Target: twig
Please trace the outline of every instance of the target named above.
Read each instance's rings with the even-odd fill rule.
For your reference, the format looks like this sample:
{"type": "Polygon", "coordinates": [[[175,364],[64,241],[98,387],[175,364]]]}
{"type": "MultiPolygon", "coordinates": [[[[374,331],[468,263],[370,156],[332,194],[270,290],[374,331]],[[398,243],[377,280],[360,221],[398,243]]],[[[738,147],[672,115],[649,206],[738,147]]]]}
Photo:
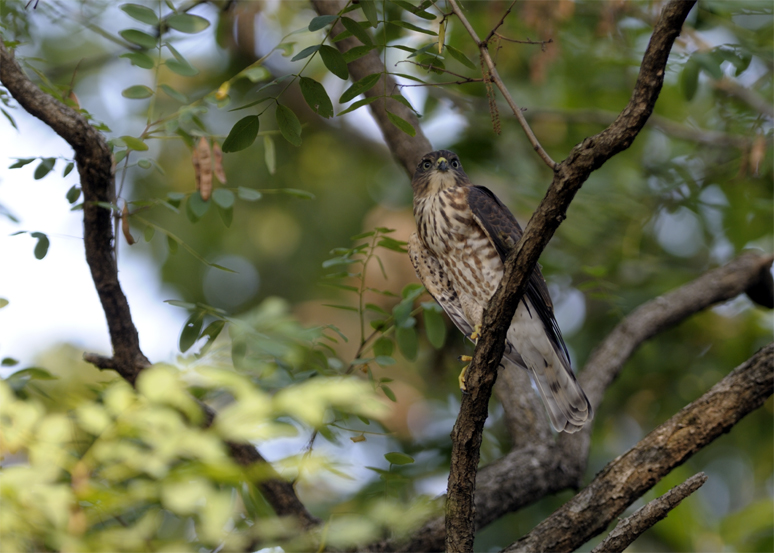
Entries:
{"type": "Polygon", "coordinates": [[[707,480],[705,473],[700,472],[674,488],[665,494],[651,501],[630,516],[620,521],[612,532],[598,545],[590,553],[621,553],[643,533],[665,517],[668,513],[679,505],[681,501],[699,489],[707,480]]]}
{"type": "Polygon", "coordinates": [[[514,0],[511,4],[507,9],[497,24],[493,28],[486,37],[483,42],[488,43],[492,37],[496,34],[497,29],[503,25],[505,20],[510,13],[517,2],[517,0],[514,0]]]}
{"type": "Polygon", "coordinates": [[[500,39],[509,42],[521,44],[540,45],[542,52],[546,50],[545,46],[554,42],[552,38],[542,41],[534,41],[529,38],[525,40],[512,39],[504,36],[498,33],[493,34],[500,39]]]}
{"type": "Polygon", "coordinates": [[[557,165],[542,147],[527,122],[521,110],[516,104],[507,88],[500,77],[488,50],[488,42],[480,40],[477,34],[457,4],[456,0],[448,0],[454,13],[458,18],[478,47],[483,60],[486,65],[490,75],[491,80],[496,84],[528,138],[534,149],[549,168],[556,171],[557,165]]]}
{"type": "Polygon", "coordinates": [[[610,522],[672,470],[683,463],[695,453],[725,433],[745,416],[762,405],[774,391],[774,343],[770,343],[744,362],[697,400],[688,405],[644,438],[630,450],[608,464],[587,487],[522,538],[504,550],[504,553],[543,551],[572,551],[605,529],[610,522]]]}

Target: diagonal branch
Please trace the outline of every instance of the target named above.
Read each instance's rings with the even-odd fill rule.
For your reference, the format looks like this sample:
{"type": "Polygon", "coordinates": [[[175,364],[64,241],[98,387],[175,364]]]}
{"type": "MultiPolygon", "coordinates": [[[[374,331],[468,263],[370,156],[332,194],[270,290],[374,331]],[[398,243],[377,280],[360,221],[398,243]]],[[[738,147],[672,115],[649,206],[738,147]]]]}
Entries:
{"type": "MultiPolygon", "coordinates": [[[[590,381],[598,379],[597,374],[607,375],[618,374],[625,363],[643,341],[710,306],[730,299],[761,284],[771,289],[769,268],[773,257],[746,253],[724,266],[705,273],[693,281],[661,297],[646,303],[636,309],[621,322],[592,354],[580,375],[581,383],[588,392],[594,389],[590,381]],[[627,339],[631,341],[621,345],[627,355],[601,355],[608,347],[627,339]],[[628,339],[622,329],[636,329],[628,339]]],[[[483,527],[509,512],[516,511],[546,496],[578,485],[584,470],[590,442],[590,432],[584,431],[571,435],[563,435],[559,441],[537,443],[511,451],[508,455],[481,469],[477,477],[476,510],[475,528],[483,527]]],[[[443,549],[445,531],[443,519],[434,519],[413,535],[407,544],[382,543],[369,549],[376,551],[391,551],[398,547],[408,551],[437,551],[443,549]]],[[[600,396],[603,389],[592,393],[600,396]]]]}
{"type": "Polygon", "coordinates": [[[686,461],[695,453],[729,430],[745,416],[762,405],[774,392],[774,343],[770,343],[733,371],[697,400],[688,405],[667,421],[649,434],[629,451],[610,462],[588,486],[525,536],[504,550],[509,553],[539,551],[572,551],[605,529],[610,522],[672,470],[686,461]]]}
{"type": "Polygon", "coordinates": [[[700,488],[706,482],[707,476],[701,471],[665,494],[651,501],[630,516],[620,521],[606,539],[595,547],[591,553],[621,553],[643,533],[664,518],[686,498],[700,488]]]}
{"type": "MultiPolygon", "coordinates": [[[[113,369],[133,385],[142,370],[151,364],[140,349],[138,333],[132,319],[127,299],[120,286],[112,247],[113,235],[110,211],[98,206],[96,202],[111,202],[115,184],[112,168],[112,156],[104,137],[80,114],[41,90],[25,75],[13,56],[0,40],[0,81],[19,104],[66,140],[74,150],[84,197],[84,239],[87,262],[106,317],[113,348],[112,358],[91,354],[85,355],[86,359],[102,369],[113,369]]],[[[241,465],[264,464],[263,477],[255,483],[279,516],[292,515],[296,517],[305,529],[320,522],[306,510],[296,495],[291,484],[280,477],[253,446],[228,443],[233,458],[241,465]]],[[[210,423],[215,413],[203,405],[207,419],[210,423]]]]}
{"type": "Polygon", "coordinates": [[[613,124],[598,135],[588,138],[572,150],[569,156],[556,167],[553,182],[525,229],[523,237],[507,258],[503,278],[484,315],[481,337],[466,376],[469,393],[463,397],[460,413],[452,433],[453,447],[448,489],[446,546],[448,551],[470,551],[473,545],[475,512],[474,501],[475,480],[484,423],[488,413],[488,404],[500,360],[504,352],[505,334],[540,254],[566,215],[566,211],[574,196],[592,172],[617,153],[629,147],[644,125],[652,111],[662,86],[669,52],[694,1],[671,0],[664,8],[645,53],[636,85],[629,103],[613,124]]]}

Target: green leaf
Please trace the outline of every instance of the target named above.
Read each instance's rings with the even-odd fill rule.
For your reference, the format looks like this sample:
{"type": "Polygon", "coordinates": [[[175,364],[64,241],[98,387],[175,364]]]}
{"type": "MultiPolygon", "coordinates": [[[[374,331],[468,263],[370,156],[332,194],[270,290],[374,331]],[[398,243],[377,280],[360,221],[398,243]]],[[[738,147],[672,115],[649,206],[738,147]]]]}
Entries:
{"type": "Polygon", "coordinates": [[[372,45],[373,42],[367,31],[357,22],[350,18],[346,17],[342,17],[341,21],[344,27],[349,31],[365,45],[372,45]]]}
{"type": "Polygon", "coordinates": [[[424,309],[424,314],[425,330],[428,340],[434,348],[441,349],[444,344],[446,336],[446,326],[442,315],[434,309],[424,309]]]}
{"type": "Polygon", "coordinates": [[[348,102],[363,93],[369,90],[377,84],[382,75],[381,73],[373,73],[375,74],[368,75],[352,84],[342,95],[339,100],[341,104],[348,102]]]}
{"type": "Polygon", "coordinates": [[[317,31],[321,29],[334,22],[339,17],[336,15],[321,15],[313,18],[309,23],[308,30],[312,32],[317,31]]]}
{"type": "Polygon", "coordinates": [[[413,458],[406,454],[401,452],[392,452],[384,454],[385,459],[390,463],[396,465],[404,465],[414,463],[414,458],[413,458]]]}
{"type": "Polygon", "coordinates": [[[199,70],[186,61],[182,61],[174,59],[169,59],[164,62],[167,67],[172,71],[182,76],[189,77],[196,76],[199,72],[199,70]]]}
{"type": "Polygon", "coordinates": [[[197,219],[202,217],[209,210],[211,203],[208,201],[204,201],[199,191],[197,191],[192,193],[189,197],[188,201],[188,205],[190,209],[196,217],[197,219]]]}
{"type": "Polygon", "coordinates": [[[377,244],[377,246],[394,251],[401,253],[408,253],[405,247],[408,243],[401,241],[399,241],[389,237],[382,237],[377,244]]]}
{"type": "Polygon", "coordinates": [[[19,391],[31,380],[56,380],[59,378],[50,374],[51,373],[43,369],[35,367],[30,367],[16,372],[9,376],[6,381],[11,388],[15,391],[19,391]]]}
{"type": "Polygon", "coordinates": [[[149,243],[152,239],[155,233],[155,227],[149,225],[145,227],[144,232],[144,240],[149,243]]]}
{"type": "Polygon", "coordinates": [[[286,106],[278,104],[275,114],[277,124],[280,131],[284,138],[294,146],[300,146],[302,142],[301,137],[301,124],[294,112],[286,106]]]}
{"type": "Polygon", "coordinates": [[[348,64],[366,55],[372,50],[377,47],[373,45],[368,46],[357,46],[350,49],[342,55],[345,62],[348,64]]]}
{"type": "Polygon", "coordinates": [[[155,67],[155,60],[145,53],[141,52],[131,52],[129,53],[122,54],[118,57],[128,59],[131,63],[131,64],[144,69],[151,69],[155,67]]]}
{"type": "Polygon", "coordinates": [[[222,146],[223,153],[230,153],[242,150],[252,145],[256,138],[259,130],[259,118],[255,115],[251,115],[239,120],[232,128],[222,146]]]}
{"type": "Polygon", "coordinates": [[[722,79],[723,75],[722,69],[720,68],[720,64],[723,60],[719,56],[715,56],[709,52],[697,52],[690,58],[696,61],[703,70],[716,81],[722,79]]]}
{"type": "Polygon", "coordinates": [[[408,2],[403,0],[391,0],[392,3],[401,7],[410,13],[424,19],[429,20],[434,20],[436,16],[420,8],[420,6],[415,6],[408,2]]]}
{"type": "Polygon", "coordinates": [[[63,172],[63,177],[67,177],[74,167],[74,163],[73,162],[69,162],[66,166],[63,172]]]}
{"type": "Polygon", "coordinates": [[[6,366],[6,367],[10,366],[14,366],[18,364],[19,363],[16,359],[9,357],[4,357],[0,363],[1,366],[6,366]]]}
{"type": "Polygon", "coordinates": [[[391,388],[385,385],[384,384],[381,388],[386,397],[392,401],[393,402],[397,402],[397,399],[394,393],[391,389],[391,388]]]}
{"type": "Polygon", "coordinates": [[[339,112],[338,115],[339,116],[352,112],[379,99],[381,97],[375,96],[366,98],[353,103],[346,109],[339,112]]]}
{"type": "Polygon", "coordinates": [[[191,310],[196,308],[196,304],[179,300],[164,300],[164,302],[174,306],[186,309],[191,310]]]}
{"type": "Polygon", "coordinates": [[[179,348],[182,353],[184,353],[193,346],[198,339],[203,325],[204,316],[204,312],[196,312],[189,317],[184,326],[179,339],[179,348]]]}
{"type": "Polygon", "coordinates": [[[119,35],[123,37],[127,41],[146,49],[151,49],[156,47],[157,43],[157,38],[145,32],[134,29],[127,29],[119,31],[119,35]]]}
{"type": "Polygon", "coordinates": [[[38,238],[38,241],[34,249],[34,255],[36,259],[41,260],[45,257],[48,251],[50,243],[48,237],[44,233],[38,232],[33,232],[29,234],[34,238],[38,238]]]}
{"type": "Polygon", "coordinates": [[[218,188],[213,191],[212,196],[212,200],[219,206],[224,209],[228,209],[232,207],[235,201],[235,197],[232,191],[227,189],[222,188],[218,188]]]}
{"type": "Polygon", "coordinates": [[[396,363],[395,359],[389,356],[378,356],[373,360],[381,366],[391,366],[395,364],[396,363]]]}
{"type": "Polygon", "coordinates": [[[394,342],[390,339],[385,337],[381,337],[374,342],[373,349],[374,355],[378,358],[384,356],[392,356],[394,349],[394,342]]]}
{"type": "Polygon", "coordinates": [[[168,203],[178,208],[180,204],[185,197],[185,194],[177,192],[169,192],[167,195],[168,203]]]}
{"type": "Polygon", "coordinates": [[[122,96],[129,99],[143,99],[151,97],[154,93],[152,89],[144,85],[135,85],[122,90],[122,96]]]}
{"type": "Polygon", "coordinates": [[[170,254],[174,254],[177,252],[178,248],[178,244],[177,240],[172,237],[168,235],[167,236],[167,241],[170,254]]]}
{"type": "Polygon", "coordinates": [[[268,135],[264,135],[264,143],[265,161],[268,170],[271,175],[275,174],[276,170],[276,160],[275,145],[273,140],[271,136],[267,134],[268,135]]]}
{"type": "Polygon", "coordinates": [[[0,310],[9,304],[9,301],[5,298],[0,298],[0,310]]]}
{"type": "Polygon", "coordinates": [[[262,196],[261,192],[253,189],[242,187],[238,187],[237,194],[240,199],[248,201],[254,201],[261,200],[262,196]]]}
{"type": "Polygon", "coordinates": [[[141,139],[126,135],[119,137],[122,139],[129,149],[139,151],[144,151],[148,150],[148,147],[141,139]]]}
{"type": "Polygon", "coordinates": [[[322,304],[323,306],[330,307],[342,310],[352,311],[357,313],[359,309],[349,306],[340,305],[334,304],[322,304]]]}
{"type": "Polygon", "coordinates": [[[374,0],[361,0],[359,4],[365,16],[374,28],[379,24],[378,13],[375,4],[374,0]]]}
{"type": "Polygon", "coordinates": [[[700,69],[698,62],[695,59],[691,58],[686,63],[681,73],[680,80],[683,93],[687,101],[691,101],[694,97],[698,88],[698,80],[700,69]]]}
{"type": "Polygon", "coordinates": [[[245,77],[254,83],[264,81],[269,79],[273,76],[270,71],[264,67],[259,65],[253,65],[242,71],[240,75],[245,77]]]}
{"type": "Polygon", "coordinates": [[[300,88],[306,102],[313,111],[323,117],[328,118],[333,115],[333,107],[330,99],[322,84],[310,78],[304,77],[300,77],[300,88]]]}
{"type": "Polygon", "coordinates": [[[159,87],[169,96],[173,99],[181,103],[188,104],[188,99],[187,97],[170,86],[166,84],[161,84],[159,87]]]}
{"type": "Polygon", "coordinates": [[[5,109],[1,108],[0,107],[0,112],[4,115],[9,122],[17,131],[19,130],[17,125],[14,119],[5,109]]]}
{"type": "Polygon", "coordinates": [[[325,66],[335,75],[344,81],[349,78],[347,64],[341,53],[337,49],[326,45],[320,47],[319,52],[325,66]]]}
{"type": "Polygon", "coordinates": [[[233,207],[226,208],[222,208],[222,207],[216,204],[217,210],[220,217],[226,227],[228,228],[231,226],[233,219],[233,207]]]}
{"type": "Polygon", "coordinates": [[[39,158],[17,158],[17,161],[10,166],[9,165],[9,169],[21,168],[28,164],[32,163],[34,161],[39,158]]]}
{"type": "Polygon", "coordinates": [[[152,26],[156,26],[159,20],[155,12],[150,8],[141,5],[128,3],[129,4],[122,4],[120,7],[129,17],[152,26]]]}
{"type": "Polygon", "coordinates": [[[414,328],[408,328],[398,327],[396,330],[396,339],[399,349],[405,358],[409,360],[415,360],[418,353],[418,337],[414,328]]]}
{"type": "Polygon", "coordinates": [[[463,53],[459,50],[447,44],[445,47],[447,51],[452,57],[463,65],[473,70],[477,69],[476,65],[463,53]]]}
{"type": "Polygon", "coordinates": [[[66,199],[70,204],[74,204],[79,198],[81,194],[81,189],[77,185],[73,185],[68,191],[66,195],[66,199]]]}
{"type": "Polygon", "coordinates": [[[391,112],[387,111],[387,115],[389,120],[397,127],[405,133],[413,137],[416,135],[416,131],[412,125],[407,121],[391,112]]]}
{"type": "Polygon", "coordinates": [[[200,338],[207,338],[207,342],[200,349],[199,355],[204,355],[209,350],[213,343],[226,325],[224,320],[216,320],[209,324],[201,334],[200,338]]]}
{"type": "Polygon", "coordinates": [[[305,58],[311,55],[316,52],[320,49],[320,45],[316,45],[305,48],[293,57],[290,61],[297,61],[305,58]]]}
{"type": "Polygon", "coordinates": [[[389,23],[396,26],[409,30],[433,36],[437,36],[437,32],[422,28],[407,22],[398,20],[390,20],[389,23]]]}
{"type": "Polygon", "coordinates": [[[45,177],[53,168],[56,162],[56,158],[43,158],[39,164],[36,168],[33,175],[35,180],[39,180],[45,177]]]}
{"type": "Polygon", "coordinates": [[[195,15],[184,13],[169,15],[165,20],[169,27],[181,32],[188,34],[196,34],[206,29],[210,26],[210,22],[205,18],[195,15]]]}

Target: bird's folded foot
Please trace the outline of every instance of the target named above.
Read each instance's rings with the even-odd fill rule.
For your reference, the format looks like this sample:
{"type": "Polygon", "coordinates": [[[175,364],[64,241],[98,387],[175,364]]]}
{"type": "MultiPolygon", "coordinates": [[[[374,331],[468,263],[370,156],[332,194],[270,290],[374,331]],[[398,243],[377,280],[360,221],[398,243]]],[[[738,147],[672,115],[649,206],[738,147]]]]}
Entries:
{"type": "Polygon", "coordinates": [[[465,382],[465,378],[467,370],[470,365],[468,364],[472,361],[472,356],[463,355],[458,358],[459,361],[469,363],[465,365],[459,375],[458,380],[460,389],[463,393],[467,393],[467,390],[465,382]]]}
{"type": "Polygon", "coordinates": [[[474,343],[478,343],[477,342],[480,337],[481,328],[481,324],[476,324],[474,327],[473,331],[470,336],[470,338],[474,343]]]}

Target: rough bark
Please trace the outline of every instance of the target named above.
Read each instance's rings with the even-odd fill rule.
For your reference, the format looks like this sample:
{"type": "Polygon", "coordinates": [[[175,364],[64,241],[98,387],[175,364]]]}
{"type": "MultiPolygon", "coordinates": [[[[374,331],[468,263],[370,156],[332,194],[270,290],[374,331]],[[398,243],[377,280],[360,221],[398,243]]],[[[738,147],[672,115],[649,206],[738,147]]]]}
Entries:
{"type": "Polygon", "coordinates": [[[612,532],[597,546],[590,553],[621,553],[642,534],[656,523],[666,517],[668,513],[679,505],[683,500],[701,487],[707,481],[707,476],[702,472],[693,476],[681,484],[675,487],[665,494],[651,501],[630,516],[620,521],[612,532]]]}
{"type": "Polygon", "coordinates": [[[674,468],[682,464],[698,451],[729,430],[746,415],[761,406],[774,391],[774,342],[757,352],[753,357],[735,369],[700,398],[685,407],[624,454],[609,463],[588,486],[525,536],[504,550],[509,553],[541,551],[570,552],[605,530],[608,524],[674,468]]]}

